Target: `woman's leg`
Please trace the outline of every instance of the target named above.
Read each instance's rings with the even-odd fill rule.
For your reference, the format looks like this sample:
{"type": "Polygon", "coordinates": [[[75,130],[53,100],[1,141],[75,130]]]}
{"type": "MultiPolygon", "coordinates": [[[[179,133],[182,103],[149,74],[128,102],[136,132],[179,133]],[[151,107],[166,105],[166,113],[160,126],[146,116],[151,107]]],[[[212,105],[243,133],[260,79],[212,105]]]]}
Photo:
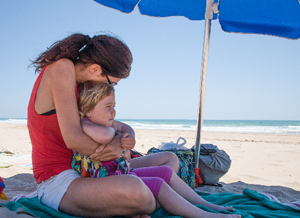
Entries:
{"type": "Polygon", "coordinates": [[[140,157],[136,158],[133,158],[131,161],[131,167],[134,168],[139,168],[148,167],[165,165],[171,167],[176,174],[177,174],[179,167],[179,161],[177,155],[171,152],[162,152],[158,153],[155,153],[140,157]]]}
{"type": "Polygon", "coordinates": [[[148,187],[137,177],[128,175],[121,175],[119,176],[113,176],[101,178],[79,178],[74,180],[69,186],[67,191],[61,201],[59,206],[59,210],[75,216],[94,217],[128,216],[131,216],[141,214],[151,214],[155,209],[156,201],[148,187]]]}

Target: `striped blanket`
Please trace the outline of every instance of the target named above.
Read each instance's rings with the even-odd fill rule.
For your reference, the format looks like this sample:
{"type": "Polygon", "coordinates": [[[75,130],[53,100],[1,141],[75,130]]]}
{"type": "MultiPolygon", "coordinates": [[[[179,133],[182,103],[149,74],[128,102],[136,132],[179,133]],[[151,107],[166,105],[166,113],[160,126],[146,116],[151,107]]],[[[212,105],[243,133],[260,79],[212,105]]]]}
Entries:
{"type": "MultiPolygon", "coordinates": [[[[220,205],[227,206],[232,205],[235,209],[237,214],[241,214],[243,218],[300,218],[300,201],[291,203],[280,203],[276,197],[272,195],[257,192],[249,189],[244,189],[243,194],[225,193],[212,194],[197,192],[201,197],[210,202],[220,205]]],[[[11,201],[6,204],[0,204],[0,206],[5,207],[12,211],[16,211],[19,213],[22,211],[35,217],[52,218],[50,217],[63,218],[75,218],[62,212],[58,212],[40,203],[35,192],[25,196],[19,195],[14,197],[11,201]]],[[[153,218],[162,217],[176,218],[163,209],[159,209],[149,215],[153,218]]],[[[203,206],[197,205],[196,206],[204,210],[217,213],[217,212],[203,206]]],[[[221,211],[218,213],[232,213],[227,211],[221,211]]]]}

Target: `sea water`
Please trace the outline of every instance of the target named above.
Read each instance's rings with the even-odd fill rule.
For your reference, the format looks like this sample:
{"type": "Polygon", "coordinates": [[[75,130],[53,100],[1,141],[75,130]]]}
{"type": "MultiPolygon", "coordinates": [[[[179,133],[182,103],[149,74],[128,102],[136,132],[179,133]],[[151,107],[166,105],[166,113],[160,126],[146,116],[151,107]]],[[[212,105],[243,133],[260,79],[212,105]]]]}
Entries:
{"type": "Polygon", "coordinates": [[[27,119],[25,118],[0,118],[0,123],[4,123],[15,124],[27,124],[27,119]]]}
{"type": "MultiPolygon", "coordinates": [[[[265,120],[204,120],[203,122],[202,131],[211,132],[227,132],[250,133],[265,133],[288,134],[300,134],[300,121],[287,121],[265,120]]],[[[123,119],[122,122],[126,123],[131,126],[135,129],[145,129],[168,130],[179,130],[196,131],[197,125],[197,120],[161,120],[163,119],[155,120],[137,120],[123,119]]]]}
{"type": "MultiPolygon", "coordinates": [[[[300,121],[295,121],[287,120],[289,121],[277,120],[204,120],[203,122],[202,131],[207,132],[226,132],[249,133],[264,133],[287,134],[300,134],[300,121]]],[[[192,131],[196,131],[197,126],[197,122],[196,120],[156,119],[117,119],[120,121],[132,126],[133,129],[141,129],[164,130],[171,130],[192,131]]],[[[16,119],[8,118],[0,118],[0,123],[23,124],[27,124],[27,119],[23,118],[16,119]]]]}

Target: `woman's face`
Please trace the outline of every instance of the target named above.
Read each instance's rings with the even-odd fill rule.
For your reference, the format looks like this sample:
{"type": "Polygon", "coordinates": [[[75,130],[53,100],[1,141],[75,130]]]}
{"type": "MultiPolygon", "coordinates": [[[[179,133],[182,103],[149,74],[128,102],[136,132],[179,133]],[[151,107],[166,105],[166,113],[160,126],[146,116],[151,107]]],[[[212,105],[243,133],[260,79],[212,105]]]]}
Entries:
{"type": "Polygon", "coordinates": [[[104,126],[108,126],[111,127],[114,119],[116,115],[116,112],[114,108],[115,106],[115,96],[114,94],[104,98],[104,99],[98,102],[98,103],[93,110],[86,114],[86,115],[93,123],[104,126]]]}

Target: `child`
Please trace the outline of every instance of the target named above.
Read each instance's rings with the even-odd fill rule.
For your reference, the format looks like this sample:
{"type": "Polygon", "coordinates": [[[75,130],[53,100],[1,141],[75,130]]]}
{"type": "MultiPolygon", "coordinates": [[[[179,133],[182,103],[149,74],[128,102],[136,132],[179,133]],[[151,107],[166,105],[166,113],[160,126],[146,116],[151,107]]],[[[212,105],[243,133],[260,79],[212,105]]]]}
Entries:
{"type": "Polygon", "coordinates": [[[150,167],[135,169],[130,170],[130,155],[128,149],[132,149],[135,144],[134,132],[131,127],[123,123],[114,120],[116,112],[114,108],[115,104],[115,99],[113,86],[104,83],[88,81],[78,87],[78,101],[80,114],[82,118],[82,130],[93,139],[99,143],[108,143],[113,138],[115,134],[123,134],[122,143],[124,151],[119,159],[105,162],[94,162],[87,157],[76,152],[73,159],[73,168],[85,176],[100,177],[111,175],[129,174],[140,177],[145,184],[149,187],[160,206],[171,214],[186,217],[241,217],[240,215],[232,214],[228,215],[222,214],[209,213],[198,208],[192,204],[203,205],[211,209],[219,211],[220,210],[234,211],[233,207],[224,207],[207,202],[198,195],[175,174],[171,168],[166,166],[150,167]]]}
{"type": "Polygon", "coordinates": [[[78,96],[79,110],[83,131],[95,141],[101,144],[107,144],[114,138],[115,134],[124,134],[121,142],[124,149],[123,153],[119,159],[115,160],[99,162],[92,160],[87,156],[74,151],[72,166],[82,177],[94,177],[98,178],[113,175],[129,174],[130,170],[130,154],[129,150],[135,146],[134,132],[131,127],[123,123],[114,120],[115,114],[114,105],[115,107],[114,94],[114,87],[108,84],[89,81],[78,86],[78,96]],[[125,131],[131,132],[129,133],[123,131],[125,131]]]}

